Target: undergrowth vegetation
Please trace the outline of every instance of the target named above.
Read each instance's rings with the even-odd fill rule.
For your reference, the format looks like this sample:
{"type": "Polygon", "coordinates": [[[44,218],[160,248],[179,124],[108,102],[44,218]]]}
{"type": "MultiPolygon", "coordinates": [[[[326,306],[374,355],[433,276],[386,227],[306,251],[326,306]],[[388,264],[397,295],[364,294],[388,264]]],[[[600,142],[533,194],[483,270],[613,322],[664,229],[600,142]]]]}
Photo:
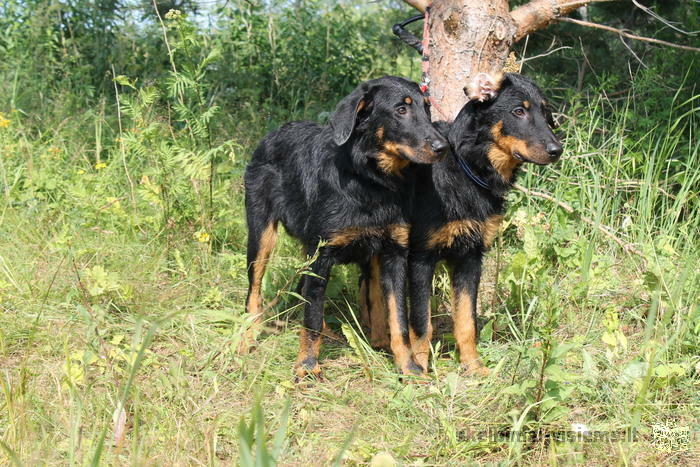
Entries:
{"type": "MultiPolygon", "coordinates": [[[[401,382],[386,355],[371,349],[357,321],[357,271],[353,266],[337,267],[327,291],[327,320],[336,333],[321,349],[326,380],[295,386],[291,369],[296,355],[301,306],[293,291],[308,262],[293,239],[281,236],[263,285],[269,309],[267,327],[256,352],[243,358],[234,353],[246,322],[245,224],[241,176],[257,139],[281,122],[301,118],[323,121],[338,99],[359,81],[387,73],[419,78],[419,60],[388,38],[389,26],[409,13],[388,5],[346,7],[346,2],[229,2],[216,11],[216,23],[207,30],[203,14],[148,10],[131,26],[116,11],[131,11],[116,1],[100,9],[35,0],[1,5],[0,88],[0,454],[13,465],[97,463],[147,465],[240,463],[244,465],[361,463],[371,461],[434,464],[474,462],[635,464],[700,462],[687,439],[700,431],[700,317],[699,290],[700,169],[698,75],[687,54],[655,50],[628,80],[628,71],[591,70],[578,90],[535,60],[523,70],[540,81],[557,111],[566,154],[556,166],[527,168],[510,197],[506,221],[486,264],[480,297],[481,349],[492,376],[478,380],[461,375],[449,324],[449,283],[445,270],[434,278],[436,330],[429,381],[401,382]],[[42,15],[27,11],[45,5],[42,15]]],[[[582,49],[568,52],[562,64],[586,54],[582,49]]],[[[686,20],[697,27],[697,13],[686,20]]]]}

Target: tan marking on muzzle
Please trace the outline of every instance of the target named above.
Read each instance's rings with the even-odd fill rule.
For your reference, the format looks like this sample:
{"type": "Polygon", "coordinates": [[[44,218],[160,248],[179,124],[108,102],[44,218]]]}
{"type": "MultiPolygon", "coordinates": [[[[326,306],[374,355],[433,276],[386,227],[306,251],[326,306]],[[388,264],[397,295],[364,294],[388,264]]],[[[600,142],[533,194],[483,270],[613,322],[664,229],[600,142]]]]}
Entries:
{"type": "Polygon", "coordinates": [[[400,177],[402,176],[401,171],[410,164],[411,161],[401,156],[401,154],[408,158],[413,157],[414,153],[413,148],[404,144],[388,141],[383,145],[383,150],[378,153],[377,158],[377,164],[380,169],[381,170],[388,174],[400,177]]]}
{"type": "Polygon", "coordinates": [[[505,182],[510,182],[513,176],[513,172],[522,162],[514,157],[514,153],[516,152],[529,159],[529,154],[528,147],[525,141],[519,139],[511,136],[504,136],[502,133],[503,122],[501,120],[492,127],[492,135],[494,144],[488,151],[487,156],[493,166],[505,182]]]}

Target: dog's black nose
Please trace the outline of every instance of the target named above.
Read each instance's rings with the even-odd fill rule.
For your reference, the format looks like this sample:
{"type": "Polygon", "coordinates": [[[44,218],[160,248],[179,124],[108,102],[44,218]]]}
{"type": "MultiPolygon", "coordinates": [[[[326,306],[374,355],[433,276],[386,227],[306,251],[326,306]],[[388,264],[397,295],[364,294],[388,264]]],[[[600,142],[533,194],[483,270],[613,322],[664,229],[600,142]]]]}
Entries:
{"type": "Polygon", "coordinates": [[[432,140],[430,144],[431,148],[434,152],[439,154],[444,152],[448,149],[448,144],[446,140],[442,139],[435,139],[437,140],[432,140]]]}
{"type": "Polygon", "coordinates": [[[561,144],[557,142],[551,142],[546,146],[546,150],[549,155],[551,159],[555,160],[559,158],[562,154],[563,152],[563,148],[561,144]]]}

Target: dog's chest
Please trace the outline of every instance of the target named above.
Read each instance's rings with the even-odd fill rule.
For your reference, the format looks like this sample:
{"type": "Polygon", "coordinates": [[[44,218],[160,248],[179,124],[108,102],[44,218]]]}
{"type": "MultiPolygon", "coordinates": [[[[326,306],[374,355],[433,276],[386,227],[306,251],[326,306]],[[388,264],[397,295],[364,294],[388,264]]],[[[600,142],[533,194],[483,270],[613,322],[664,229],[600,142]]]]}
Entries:
{"type": "Polygon", "coordinates": [[[402,248],[407,248],[409,239],[410,228],[408,224],[404,223],[396,223],[383,226],[351,226],[336,230],[329,235],[327,246],[338,249],[348,248],[359,249],[366,249],[378,251],[388,246],[394,246],[402,248]]]}
{"type": "Polygon", "coordinates": [[[483,220],[478,220],[470,218],[453,220],[432,226],[427,232],[423,241],[425,249],[432,250],[469,249],[476,248],[481,248],[488,249],[491,245],[499,230],[503,217],[502,215],[493,215],[483,220]]]}

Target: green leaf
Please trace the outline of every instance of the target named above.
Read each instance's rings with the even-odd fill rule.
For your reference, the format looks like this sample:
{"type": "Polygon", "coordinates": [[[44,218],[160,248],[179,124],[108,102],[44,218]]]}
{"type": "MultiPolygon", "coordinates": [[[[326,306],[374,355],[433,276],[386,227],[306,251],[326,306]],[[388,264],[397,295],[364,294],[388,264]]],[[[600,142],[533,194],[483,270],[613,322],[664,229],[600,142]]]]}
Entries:
{"type": "Polygon", "coordinates": [[[612,347],[616,347],[617,345],[617,340],[614,334],[615,333],[607,332],[607,331],[602,334],[601,340],[606,344],[612,347]]]}
{"type": "Polygon", "coordinates": [[[646,361],[636,360],[627,364],[627,365],[623,370],[619,378],[619,381],[624,384],[629,384],[635,381],[640,380],[644,377],[647,371],[649,365],[646,361]]]}
{"type": "Polygon", "coordinates": [[[135,90],[136,88],[134,84],[127,76],[123,75],[118,75],[114,77],[114,81],[118,84],[120,85],[129,87],[135,90]]]}
{"type": "Polygon", "coordinates": [[[588,351],[582,348],[583,369],[583,373],[588,377],[593,379],[597,378],[599,373],[596,365],[592,357],[588,351]]]}
{"type": "Polygon", "coordinates": [[[524,233],[524,246],[523,248],[528,259],[534,259],[539,257],[540,255],[539,240],[534,228],[526,225],[524,233]]]}
{"type": "Polygon", "coordinates": [[[287,424],[290,412],[291,403],[291,399],[287,399],[287,400],[280,416],[280,425],[273,439],[271,454],[272,457],[276,462],[282,449],[287,430],[287,424]]]}

